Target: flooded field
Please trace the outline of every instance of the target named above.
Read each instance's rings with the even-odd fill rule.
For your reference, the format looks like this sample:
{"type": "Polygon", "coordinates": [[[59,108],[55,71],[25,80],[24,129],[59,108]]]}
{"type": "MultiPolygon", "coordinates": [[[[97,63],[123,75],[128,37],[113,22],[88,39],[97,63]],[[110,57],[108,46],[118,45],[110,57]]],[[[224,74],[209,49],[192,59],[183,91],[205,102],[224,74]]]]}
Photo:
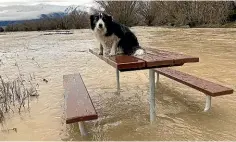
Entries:
{"type": "MultiPolygon", "coordinates": [[[[206,113],[202,112],[205,104],[205,95],[193,89],[162,76],[160,78],[160,87],[157,91],[157,121],[151,126],[149,120],[148,89],[148,70],[121,73],[121,96],[116,95],[116,86],[115,69],[88,52],[88,48],[94,48],[98,47],[95,39],[90,30],[70,30],[75,34],[45,34],[49,32],[21,32],[2,34],[0,36],[0,73],[3,77],[14,78],[18,75],[18,71],[14,64],[17,62],[22,73],[26,76],[33,73],[39,85],[38,91],[39,93],[39,98],[31,98],[30,108],[20,113],[10,113],[5,116],[6,120],[0,127],[0,140],[101,140],[236,140],[236,93],[229,95],[213,98],[212,103],[212,109],[206,113]],[[99,119],[87,123],[90,131],[89,138],[82,138],[77,125],[65,125],[65,118],[64,103],[63,74],[80,73],[82,76],[99,115],[99,119]],[[17,128],[17,132],[13,131],[3,131],[11,128],[17,128]],[[48,83],[44,82],[43,79],[47,79],[48,83]]],[[[150,27],[136,27],[131,29],[136,33],[142,47],[150,47],[183,53],[190,55],[198,56],[200,59],[200,63],[189,63],[179,67],[174,68],[221,84],[227,86],[236,90],[236,29],[174,29],[150,27]]]]}

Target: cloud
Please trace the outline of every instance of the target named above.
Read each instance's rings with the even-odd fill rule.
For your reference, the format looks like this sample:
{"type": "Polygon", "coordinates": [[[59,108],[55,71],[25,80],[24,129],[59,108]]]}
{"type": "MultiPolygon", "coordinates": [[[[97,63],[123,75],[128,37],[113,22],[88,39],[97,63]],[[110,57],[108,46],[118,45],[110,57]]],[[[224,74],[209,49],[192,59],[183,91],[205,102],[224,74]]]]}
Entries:
{"type": "Polygon", "coordinates": [[[41,14],[47,14],[55,12],[64,12],[64,11],[67,7],[67,6],[49,5],[44,4],[40,4],[38,5],[15,5],[3,7],[0,8],[0,21],[5,21],[18,20],[22,20],[37,19],[39,18],[41,14]]]}

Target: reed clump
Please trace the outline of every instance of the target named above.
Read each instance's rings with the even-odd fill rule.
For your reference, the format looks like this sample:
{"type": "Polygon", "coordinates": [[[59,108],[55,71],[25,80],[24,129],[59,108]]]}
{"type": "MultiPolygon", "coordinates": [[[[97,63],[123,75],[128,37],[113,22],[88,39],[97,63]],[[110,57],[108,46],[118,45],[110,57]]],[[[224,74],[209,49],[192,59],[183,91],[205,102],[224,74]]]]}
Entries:
{"type": "Polygon", "coordinates": [[[30,79],[27,79],[23,78],[23,75],[19,73],[19,76],[13,80],[10,80],[7,78],[4,79],[0,74],[0,123],[4,121],[4,114],[8,113],[9,112],[13,112],[13,114],[16,110],[19,114],[23,109],[25,110],[30,108],[30,97],[36,97],[39,95],[37,90],[38,84],[36,86],[34,83],[35,77],[30,74],[30,79]]]}

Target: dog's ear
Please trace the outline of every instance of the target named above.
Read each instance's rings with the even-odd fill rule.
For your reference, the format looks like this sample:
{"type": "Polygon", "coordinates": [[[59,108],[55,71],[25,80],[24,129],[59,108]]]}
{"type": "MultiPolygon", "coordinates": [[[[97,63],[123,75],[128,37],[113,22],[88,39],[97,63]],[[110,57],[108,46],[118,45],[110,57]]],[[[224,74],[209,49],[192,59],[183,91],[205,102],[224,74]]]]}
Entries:
{"type": "Polygon", "coordinates": [[[113,21],[113,17],[110,15],[108,15],[108,19],[110,22],[113,21]]]}
{"type": "Polygon", "coordinates": [[[90,15],[90,21],[94,21],[94,15],[90,15]]]}
{"type": "Polygon", "coordinates": [[[90,15],[90,25],[91,29],[94,29],[95,25],[94,22],[94,18],[95,16],[94,15],[90,15]]]}

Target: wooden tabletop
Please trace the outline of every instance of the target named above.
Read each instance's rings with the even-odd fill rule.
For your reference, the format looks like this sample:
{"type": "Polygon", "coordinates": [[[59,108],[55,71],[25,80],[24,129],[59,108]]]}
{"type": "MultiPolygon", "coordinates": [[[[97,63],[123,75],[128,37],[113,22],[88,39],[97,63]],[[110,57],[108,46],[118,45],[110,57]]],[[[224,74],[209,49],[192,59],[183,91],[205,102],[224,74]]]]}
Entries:
{"type": "Polygon", "coordinates": [[[185,63],[195,62],[199,62],[199,58],[198,57],[194,57],[178,53],[161,50],[159,50],[150,48],[148,49],[144,49],[146,50],[146,54],[139,56],[115,55],[117,56],[104,56],[97,54],[99,53],[99,49],[89,49],[89,53],[90,52],[106,62],[107,63],[121,71],[128,71],[137,70],[154,68],[163,67],[176,66],[180,66],[184,64],[185,63]]]}

